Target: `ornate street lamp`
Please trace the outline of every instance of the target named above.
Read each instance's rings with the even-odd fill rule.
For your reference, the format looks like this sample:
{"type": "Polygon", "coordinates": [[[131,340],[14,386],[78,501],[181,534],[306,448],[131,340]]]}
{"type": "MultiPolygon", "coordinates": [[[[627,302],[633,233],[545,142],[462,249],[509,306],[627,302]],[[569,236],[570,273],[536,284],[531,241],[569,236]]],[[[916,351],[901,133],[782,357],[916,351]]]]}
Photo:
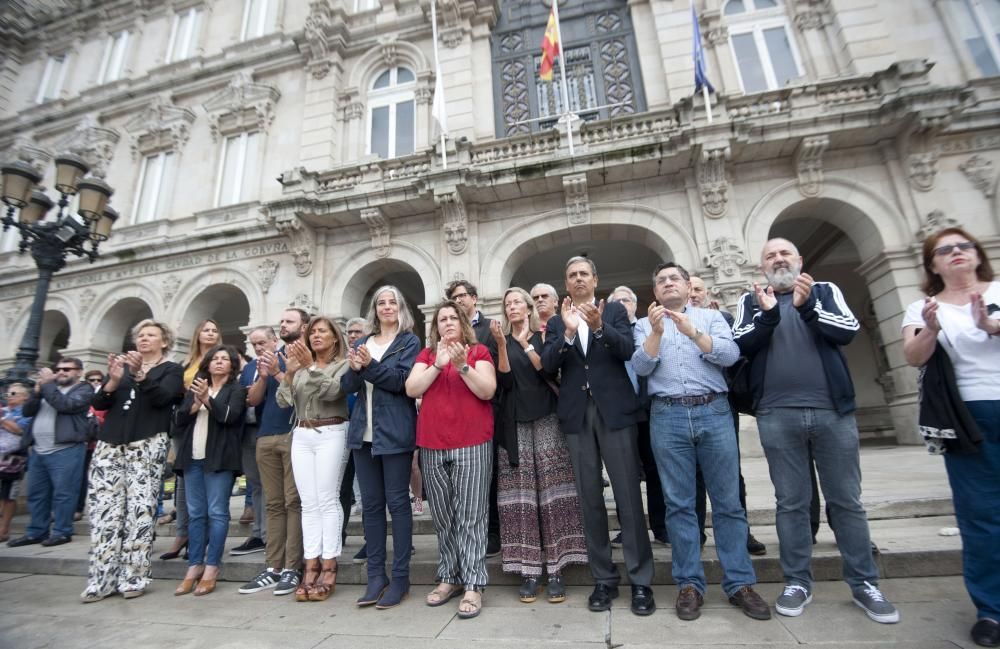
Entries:
{"type": "Polygon", "coordinates": [[[107,204],[114,190],[101,179],[86,176],[90,166],[78,156],[67,154],[56,158],[55,188],[60,192],[59,209],[55,217],[46,219],[46,215],[55,204],[38,185],[43,176],[31,165],[18,161],[2,166],[2,188],[0,198],[9,207],[2,218],[3,232],[13,227],[21,231],[20,253],[30,250],[39,272],[28,324],[17,353],[15,366],[9,370],[2,383],[29,382],[39,356],[39,342],[44,309],[52,276],[64,267],[68,253],[87,258],[92,262],[99,257],[98,245],[108,238],[118,213],[107,204]],[[78,194],[78,214],[73,214],[67,210],[70,198],[78,194]]]}

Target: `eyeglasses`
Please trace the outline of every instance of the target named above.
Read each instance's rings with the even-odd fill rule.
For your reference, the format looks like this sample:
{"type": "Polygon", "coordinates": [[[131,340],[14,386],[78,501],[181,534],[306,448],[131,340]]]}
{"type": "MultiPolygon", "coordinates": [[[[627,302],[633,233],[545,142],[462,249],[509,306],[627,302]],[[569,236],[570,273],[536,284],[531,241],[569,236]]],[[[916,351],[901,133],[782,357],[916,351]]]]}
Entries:
{"type": "Polygon", "coordinates": [[[465,293],[457,294],[459,293],[452,294],[451,299],[452,301],[456,301],[460,299],[465,298],[471,297],[471,294],[470,294],[466,292],[465,293]]]}
{"type": "Polygon", "coordinates": [[[56,372],[70,372],[79,370],[81,368],[73,367],[57,367],[53,370],[56,372]]]}
{"type": "Polygon", "coordinates": [[[103,379],[99,378],[91,378],[85,380],[89,383],[97,383],[99,384],[103,382],[103,379]]]}
{"type": "Polygon", "coordinates": [[[952,253],[953,249],[957,249],[963,251],[973,250],[976,246],[973,242],[963,242],[952,244],[948,244],[940,246],[934,249],[934,254],[938,256],[946,256],[952,253]]]}
{"type": "Polygon", "coordinates": [[[626,303],[632,303],[633,301],[631,297],[621,297],[616,300],[616,301],[626,303]]]}

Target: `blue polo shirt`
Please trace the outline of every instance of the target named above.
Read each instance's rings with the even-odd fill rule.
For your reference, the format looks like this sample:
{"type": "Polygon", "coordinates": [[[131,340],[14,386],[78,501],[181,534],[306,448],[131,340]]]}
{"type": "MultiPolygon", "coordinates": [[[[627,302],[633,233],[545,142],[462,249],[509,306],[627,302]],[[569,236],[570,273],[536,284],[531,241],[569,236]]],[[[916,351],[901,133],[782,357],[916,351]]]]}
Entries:
{"type": "MultiPolygon", "coordinates": [[[[265,401],[255,409],[258,424],[257,437],[287,434],[292,429],[295,418],[294,407],[283,408],[278,406],[276,399],[276,394],[280,383],[273,377],[268,377],[267,382],[265,401]]],[[[253,384],[257,375],[257,362],[255,358],[245,366],[240,376],[240,384],[249,389],[253,384]]],[[[285,371],[285,364],[279,356],[279,363],[281,370],[285,371]]]]}

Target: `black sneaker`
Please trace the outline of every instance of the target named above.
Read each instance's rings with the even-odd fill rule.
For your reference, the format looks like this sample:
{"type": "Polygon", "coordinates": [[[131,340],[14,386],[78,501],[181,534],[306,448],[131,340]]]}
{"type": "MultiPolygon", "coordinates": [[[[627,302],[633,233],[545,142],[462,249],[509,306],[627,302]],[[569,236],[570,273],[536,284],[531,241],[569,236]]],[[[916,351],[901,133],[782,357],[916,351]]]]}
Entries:
{"type": "Polygon", "coordinates": [[[262,552],[266,549],[266,544],[262,539],[255,537],[250,537],[243,543],[230,549],[230,555],[236,556],[262,552]]]}
{"type": "Polygon", "coordinates": [[[278,571],[268,568],[255,577],[252,581],[248,582],[238,589],[239,594],[252,594],[266,589],[273,588],[278,584],[280,577],[278,571]]]}
{"type": "Polygon", "coordinates": [[[368,557],[367,552],[367,544],[364,544],[358,552],[354,556],[351,561],[356,564],[362,564],[366,563],[368,557]]]}
{"type": "Polygon", "coordinates": [[[758,540],[751,534],[749,534],[746,545],[748,553],[755,556],[762,556],[767,554],[766,546],[758,540]]]}
{"type": "Polygon", "coordinates": [[[301,574],[299,570],[286,569],[281,572],[280,578],[275,587],[273,594],[277,596],[285,595],[293,593],[297,588],[301,580],[301,574]]]}

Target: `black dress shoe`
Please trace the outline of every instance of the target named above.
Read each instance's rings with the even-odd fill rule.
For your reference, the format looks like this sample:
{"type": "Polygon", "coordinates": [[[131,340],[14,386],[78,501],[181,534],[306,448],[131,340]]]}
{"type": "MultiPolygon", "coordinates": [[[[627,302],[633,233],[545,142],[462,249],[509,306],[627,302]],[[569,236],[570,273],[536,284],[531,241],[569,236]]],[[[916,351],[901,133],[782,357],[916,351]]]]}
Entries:
{"type": "Polygon", "coordinates": [[[49,538],[41,542],[41,545],[45,547],[51,547],[60,545],[70,543],[72,539],[70,536],[56,536],[54,537],[50,536],[49,538]]]}
{"type": "Polygon", "coordinates": [[[987,647],[996,647],[1000,646],[1000,622],[989,618],[983,618],[978,620],[971,630],[971,637],[976,644],[987,647]]]}
{"type": "Polygon", "coordinates": [[[43,537],[33,538],[25,535],[18,538],[11,540],[7,543],[8,547],[19,547],[43,543],[47,537],[43,537]]]}
{"type": "Polygon", "coordinates": [[[588,599],[588,607],[590,611],[598,612],[610,610],[612,604],[612,600],[619,596],[619,591],[617,586],[610,586],[603,584],[597,584],[588,599]]]}
{"type": "Polygon", "coordinates": [[[502,547],[500,536],[491,534],[488,538],[486,556],[491,557],[497,556],[501,553],[502,547]]]}
{"type": "Polygon", "coordinates": [[[633,614],[643,616],[651,615],[656,609],[656,607],[652,589],[648,586],[636,585],[632,585],[631,589],[632,593],[631,610],[633,614]]]}

